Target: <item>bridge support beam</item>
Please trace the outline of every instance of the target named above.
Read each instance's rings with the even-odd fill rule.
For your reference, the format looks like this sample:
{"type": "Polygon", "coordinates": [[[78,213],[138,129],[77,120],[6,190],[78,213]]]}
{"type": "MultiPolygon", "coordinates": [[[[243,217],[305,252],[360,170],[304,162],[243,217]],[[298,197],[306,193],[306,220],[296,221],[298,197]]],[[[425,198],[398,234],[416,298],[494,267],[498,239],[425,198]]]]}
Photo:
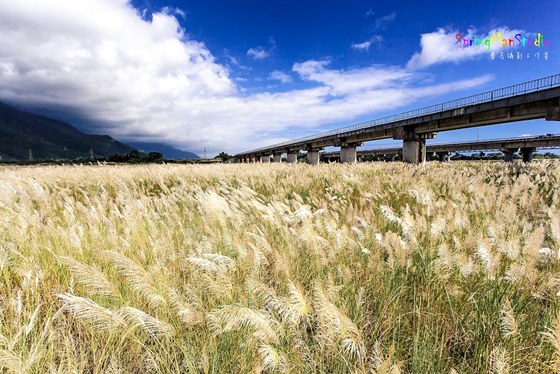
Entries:
{"type": "Polygon", "coordinates": [[[299,152],[288,152],[287,155],[287,162],[290,163],[297,163],[297,157],[299,152]]]}
{"type": "Polygon", "coordinates": [[[281,163],[282,161],[282,154],[278,153],[273,155],[273,159],[272,162],[277,163],[281,163]]]}
{"type": "Polygon", "coordinates": [[[560,121],[560,106],[556,106],[558,107],[551,108],[547,111],[546,120],[549,121],[560,121]]]}
{"type": "Polygon", "coordinates": [[[311,150],[307,152],[307,163],[311,165],[315,165],[319,164],[320,160],[320,155],[319,150],[311,150]]]}
{"type": "Polygon", "coordinates": [[[512,163],[514,160],[514,154],[519,150],[516,148],[508,148],[506,149],[501,149],[501,151],[504,155],[504,161],[510,163],[512,163]]]}
{"type": "Polygon", "coordinates": [[[260,157],[260,162],[263,163],[270,163],[270,156],[268,155],[264,155],[260,157]]]}
{"type": "Polygon", "coordinates": [[[522,158],[523,162],[527,163],[532,161],[534,152],[536,151],[536,148],[521,148],[521,150],[522,158]]]}
{"type": "Polygon", "coordinates": [[[403,142],[403,160],[408,163],[417,164],[424,163],[426,160],[426,144],[425,139],[416,139],[412,140],[404,139],[403,142]]]}

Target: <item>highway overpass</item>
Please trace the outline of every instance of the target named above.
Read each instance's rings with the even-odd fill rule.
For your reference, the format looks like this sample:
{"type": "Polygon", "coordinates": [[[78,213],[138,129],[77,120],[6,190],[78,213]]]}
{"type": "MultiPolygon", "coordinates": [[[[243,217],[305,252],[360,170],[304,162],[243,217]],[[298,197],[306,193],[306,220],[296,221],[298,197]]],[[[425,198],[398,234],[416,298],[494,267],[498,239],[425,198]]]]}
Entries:
{"type": "Polygon", "coordinates": [[[417,164],[426,160],[426,139],[436,138],[437,132],[482,126],[507,123],[525,120],[540,119],[560,121],[560,74],[550,76],[498,89],[463,98],[357,124],[350,126],[236,154],[236,162],[280,162],[283,154],[287,154],[288,162],[296,162],[299,151],[307,151],[307,159],[309,164],[318,164],[320,159],[319,152],[329,146],[340,147],[340,158],[342,162],[352,163],[357,161],[357,147],[362,146],[363,142],[389,138],[403,140],[402,152],[404,161],[417,164]]]}

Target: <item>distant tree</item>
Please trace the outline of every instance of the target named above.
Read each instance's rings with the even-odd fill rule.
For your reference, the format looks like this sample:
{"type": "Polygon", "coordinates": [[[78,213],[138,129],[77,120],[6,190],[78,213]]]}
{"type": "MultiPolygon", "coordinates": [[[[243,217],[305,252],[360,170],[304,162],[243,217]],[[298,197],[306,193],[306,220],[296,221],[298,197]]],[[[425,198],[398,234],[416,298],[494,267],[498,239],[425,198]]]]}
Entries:
{"type": "Polygon", "coordinates": [[[220,159],[225,162],[226,161],[234,157],[224,152],[220,152],[215,158],[216,159],[220,159]]]}
{"type": "Polygon", "coordinates": [[[151,162],[160,161],[164,158],[162,153],[160,152],[148,152],[147,155],[147,160],[151,162]]]}
{"type": "Polygon", "coordinates": [[[560,156],[557,154],[552,153],[550,152],[546,152],[544,155],[545,158],[557,159],[560,158],[560,156]]]}
{"type": "Polygon", "coordinates": [[[127,156],[128,156],[128,159],[132,161],[135,160],[141,160],[142,158],[142,157],[141,153],[137,150],[132,150],[134,151],[129,152],[127,156]]]}

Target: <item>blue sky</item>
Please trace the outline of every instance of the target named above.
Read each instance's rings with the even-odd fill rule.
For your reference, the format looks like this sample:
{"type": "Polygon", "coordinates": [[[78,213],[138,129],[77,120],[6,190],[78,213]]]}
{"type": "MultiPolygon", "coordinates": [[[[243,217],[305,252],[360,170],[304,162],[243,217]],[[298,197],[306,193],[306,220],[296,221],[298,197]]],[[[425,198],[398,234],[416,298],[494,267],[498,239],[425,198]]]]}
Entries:
{"type": "MultiPolygon", "coordinates": [[[[162,141],[183,149],[201,153],[205,146],[211,154],[224,150],[232,153],[363,121],[558,73],[560,65],[560,1],[456,2],[377,1],[229,1],[81,0],[22,0],[16,4],[0,1],[0,100],[70,121],[84,131],[109,134],[121,140],[162,141]],[[473,46],[462,50],[452,43],[455,33],[483,37],[497,31],[512,38],[517,32],[533,39],[538,31],[552,44],[547,47],[493,49],[497,58],[491,59],[491,52],[473,46]],[[499,51],[531,53],[531,59],[500,60],[499,51]]],[[[520,123],[441,133],[437,141],[517,136],[527,134],[560,133],[560,122],[530,121],[520,123]]],[[[370,143],[369,147],[393,142],[384,140],[370,143]]]]}

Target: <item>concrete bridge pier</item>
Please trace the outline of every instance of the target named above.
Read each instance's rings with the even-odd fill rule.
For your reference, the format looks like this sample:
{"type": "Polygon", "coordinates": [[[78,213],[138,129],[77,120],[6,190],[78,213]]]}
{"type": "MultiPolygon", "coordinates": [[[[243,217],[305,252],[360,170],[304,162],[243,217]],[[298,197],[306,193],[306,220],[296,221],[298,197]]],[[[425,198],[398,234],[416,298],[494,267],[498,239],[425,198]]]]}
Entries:
{"type": "Polygon", "coordinates": [[[288,152],[287,155],[287,162],[290,163],[297,163],[297,157],[299,152],[288,152]]]}
{"type": "Polygon", "coordinates": [[[357,153],[356,148],[357,144],[347,144],[349,145],[345,145],[341,146],[340,157],[341,164],[342,163],[356,163],[357,161],[357,153]]]}
{"type": "Polygon", "coordinates": [[[534,152],[536,151],[536,148],[521,148],[520,152],[521,150],[522,158],[523,162],[527,163],[532,161],[534,152]]]}
{"type": "Polygon", "coordinates": [[[417,164],[424,163],[426,160],[426,143],[425,139],[403,139],[403,160],[408,163],[417,164]]]}
{"type": "Polygon", "coordinates": [[[273,158],[272,162],[277,163],[281,163],[282,161],[282,154],[280,153],[275,153],[274,155],[273,153],[273,158]]]}
{"type": "Polygon", "coordinates": [[[319,164],[320,160],[320,155],[319,150],[311,150],[307,152],[307,163],[311,165],[315,165],[319,164]]]}
{"type": "Polygon", "coordinates": [[[307,156],[307,163],[311,165],[316,165],[320,163],[320,151],[324,149],[321,147],[315,147],[311,144],[307,144],[306,146],[307,156]]]}
{"type": "Polygon", "coordinates": [[[415,132],[415,128],[408,127],[396,128],[393,137],[395,139],[402,139],[403,141],[402,157],[404,162],[415,164],[425,163],[426,159],[426,139],[433,139],[438,135],[435,133],[425,133],[419,134],[415,132]]]}
{"type": "Polygon", "coordinates": [[[449,152],[437,152],[437,156],[439,161],[441,162],[445,162],[449,161],[449,152]]]}
{"type": "Polygon", "coordinates": [[[501,149],[501,151],[504,155],[504,161],[510,163],[514,161],[514,154],[519,150],[516,148],[509,148],[505,149],[501,149]]]}
{"type": "Polygon", "coordinates": [[[263,163],[270,163],[270,156],[268,155],[262,155],[260,158],[260,162],[263,163]]]}

